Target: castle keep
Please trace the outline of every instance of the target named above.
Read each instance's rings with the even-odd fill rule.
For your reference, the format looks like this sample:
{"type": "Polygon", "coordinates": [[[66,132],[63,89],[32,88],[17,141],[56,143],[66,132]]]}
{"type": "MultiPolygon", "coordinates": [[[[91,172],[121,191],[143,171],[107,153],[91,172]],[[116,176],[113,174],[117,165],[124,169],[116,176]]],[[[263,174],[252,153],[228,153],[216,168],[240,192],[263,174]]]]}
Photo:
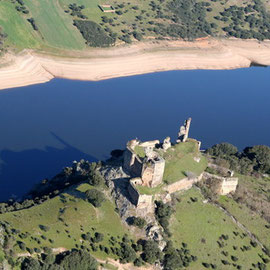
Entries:
{"type": "Polygon", "coordinates": [[[141,178],[141,185],[151,187],[155,187],[159,185],[162,181],[165,167],[165,160],[153,149],[161,143],[158,140],[145,142],[140,142],[137,140],[132,140],[127,143],[127,147],[124,156],[124,169],[128,171],[132,176],[141,178]]]}

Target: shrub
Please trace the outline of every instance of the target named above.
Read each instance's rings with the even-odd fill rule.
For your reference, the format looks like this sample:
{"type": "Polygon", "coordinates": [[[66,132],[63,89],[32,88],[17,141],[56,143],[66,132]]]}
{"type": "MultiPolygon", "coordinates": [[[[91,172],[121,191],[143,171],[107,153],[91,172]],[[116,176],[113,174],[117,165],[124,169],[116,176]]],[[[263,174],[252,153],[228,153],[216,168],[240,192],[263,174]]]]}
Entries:
{"type": "Polygon", "coordinates": [[[103,241],[104,237],[104,235],[102,233],[96,232],[94,237],[93,240],[94,243],[98,243],[103,241]]]}
{"type": "Polygon", "coordinates": [[[141,230],[146,224],[146,223],[145,219],[138,217],[133,217],[131,221],[131,224],[134,226],[136,226],[140,228],[141,230]]]}
{"type": "Polygon", "coordinates": [[[95,207],[100,207],[105,200],[105,198],[102,192],[96,189],[90,189],[85,192],[85,193],[87,200],[95,207]]]}
{"type": "Polygon", "coordinates": [[[94,173],[92,173],[89,177],[89,184],[93,186],[100,186],[103,182],[104,184],[104,179],[100,173],[100,172],[95,170],[94,173]]]}
{"type": "Polygon", "coordinates": [[[39,228],[45,232],[47,232],[51,229],[49,228],[51,227],[43,225],[39,225],[39,228]]]}

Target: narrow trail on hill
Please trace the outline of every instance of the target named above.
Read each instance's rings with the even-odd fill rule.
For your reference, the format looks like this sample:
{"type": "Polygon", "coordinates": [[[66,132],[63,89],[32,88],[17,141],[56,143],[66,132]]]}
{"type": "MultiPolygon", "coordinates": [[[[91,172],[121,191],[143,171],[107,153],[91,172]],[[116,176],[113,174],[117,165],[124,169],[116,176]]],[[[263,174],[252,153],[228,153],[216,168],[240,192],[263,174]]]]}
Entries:
{"type": "MultiPolygon", "coordinates": [[[[232,215],[229,211],[218,203],[216,202],[211,201],[208,197],[207,199],[207,203],[209,203],[220,209],[220,210],[232,219],[233,223],[234,223],[242,230],[247,233],[251,240],[257,243],[263,250],[267,250],[267,248],[252,232],[244,225],[238,221],[236,217],[232,215]]],[[[200,188],[197,185],[196,187],[200,192],[203,197],[205,197],[202,192],[200,188]]]]}

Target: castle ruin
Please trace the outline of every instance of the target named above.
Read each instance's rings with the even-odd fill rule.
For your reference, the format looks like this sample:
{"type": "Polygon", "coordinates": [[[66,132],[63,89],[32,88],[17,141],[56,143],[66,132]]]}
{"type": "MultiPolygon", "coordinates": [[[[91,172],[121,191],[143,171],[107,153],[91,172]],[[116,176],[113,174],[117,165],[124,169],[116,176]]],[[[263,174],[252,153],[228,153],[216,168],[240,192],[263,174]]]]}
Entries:
{"type": "MultiPolygon", "coordinates": [[[[132,202],[140,209],[144,211],[153,207],[153,195],[145,194],[139,192],[139,186],[153,188],[160,186],[163,182],[163,177],[166,163],[163,154],[175,144],[172,144],[170,137],[166,137],[162,143],[158,140],[148,141],[142,142],[137,139],[132,140],[127,142],[126,148],[124,152],[123,164],[123,168],[131,177],[128,189],[132,202]]],[[[219,195],[225,195],[235,191],[238,184],[238,178],[232,177],[233,175],[229,177],[223,177],[204,172],[197,176],[195,174],[193,178],[188,177],[181,179],[171,184],[162,187],[162,191],[166,195],[182,190],[185,190],[190,188],[196,183],[203,180],[203,178],[210,178],[215,179],[219,195]]],[[[186,141],[197,143],[198,156],[193,157],[195,162],[200,162],[200,154],[199,156],[201,142],[194,139],[188,139],[189,131],[191,122],[191,118],[188,118],[185,122],[183,126],[181,126],[177,137],[176,144],[188,142],[186,141]]]]}
{"type": "Polygon", "coordinates": [[[161,143],[157,140],[153,141],[141,142],[136,139],[135,140],[129,141],[126,148],[124,155],[124,163],[123,165],[125,170],[129,172],[133,177],[141,177],[141,185],[151,187],[155,187],[162,183],[165,166],[165,160],[153,149],[161,143]],[[142,153],[137,153],[140,151],[142,153]]]}

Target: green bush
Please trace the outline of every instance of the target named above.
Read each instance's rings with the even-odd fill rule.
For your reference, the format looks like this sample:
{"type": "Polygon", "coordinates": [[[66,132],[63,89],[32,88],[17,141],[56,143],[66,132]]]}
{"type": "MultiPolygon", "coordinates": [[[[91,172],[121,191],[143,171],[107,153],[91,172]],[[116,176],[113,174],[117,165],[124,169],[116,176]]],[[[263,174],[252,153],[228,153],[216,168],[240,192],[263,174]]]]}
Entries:
{"type": "Polygon", "coordinates": [[[96,189],[90,189],[85,192],[85,193],[87,200],[95,207],[100,207],[105,200],[105,198],[102,192],[96,189]]]}
{"type": "Polygon", "coordinates": [[[94,258],[88,253],[84,251],[73,250],[65,256],[64,257],[61,261],[60,264],[60,266],[62,266],[64,270],[69,270],[73,269],[80,270],[96,270],[98,269],[98,265],[96,259],[94,258]]]}

